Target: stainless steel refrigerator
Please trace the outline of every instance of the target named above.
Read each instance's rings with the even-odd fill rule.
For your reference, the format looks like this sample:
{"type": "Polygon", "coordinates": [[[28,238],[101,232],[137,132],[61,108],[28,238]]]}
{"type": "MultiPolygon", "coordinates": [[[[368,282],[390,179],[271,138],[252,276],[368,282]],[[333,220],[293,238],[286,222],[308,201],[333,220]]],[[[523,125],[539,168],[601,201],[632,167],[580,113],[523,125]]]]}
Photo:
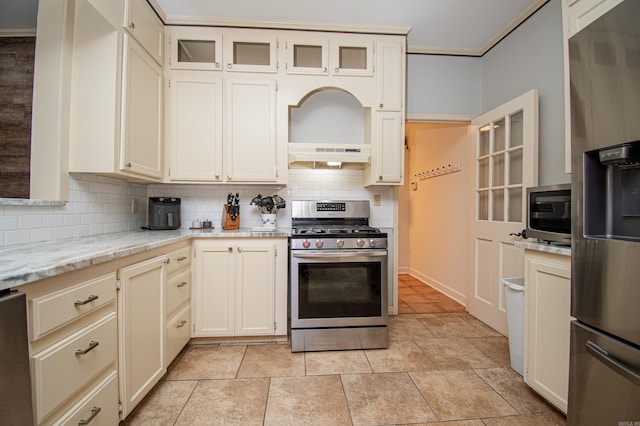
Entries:
{"type": "Polygon", "coordinates": [[[572,156],[572,271],[571,313],[576,320],[571,323],[571,343],[568,418],[569,425],[613,425],[640,424],[640,0],[626,0],[571,38],[569,44],[571,92],[572,156]]]}

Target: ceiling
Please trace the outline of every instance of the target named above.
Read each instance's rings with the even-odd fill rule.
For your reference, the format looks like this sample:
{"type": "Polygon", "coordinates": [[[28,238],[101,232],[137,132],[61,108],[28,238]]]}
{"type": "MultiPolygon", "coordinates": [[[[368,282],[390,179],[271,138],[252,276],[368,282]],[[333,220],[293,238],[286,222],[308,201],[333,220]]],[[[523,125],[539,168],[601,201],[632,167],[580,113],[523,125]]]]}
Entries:
{"type": "MultiPolygon", "coordinates": [[[[399,33],[408,33],[409,52],[479,56],[483,54],[549,0],[268,0],[148,0],[167,24],[176,23],[282,28],[399,33]]],[[[12,29],[18,32],[35,28],[37,0],[0,0],[0,34],[12,29]]]]}

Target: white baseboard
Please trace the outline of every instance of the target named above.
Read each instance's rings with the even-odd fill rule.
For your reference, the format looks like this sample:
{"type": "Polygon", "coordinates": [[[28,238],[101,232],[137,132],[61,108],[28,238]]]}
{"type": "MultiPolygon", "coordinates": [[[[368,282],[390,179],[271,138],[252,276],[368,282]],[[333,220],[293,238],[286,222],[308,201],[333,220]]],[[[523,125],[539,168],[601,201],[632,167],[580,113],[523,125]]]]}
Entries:
{"type": "Polygon", "coordinates": [[[420,273],[410,268],[408,274],[426,284],[432,287],[447,296],[466,307],[467,307],[467,296],[452,288],[430,277],[420,273]]]}

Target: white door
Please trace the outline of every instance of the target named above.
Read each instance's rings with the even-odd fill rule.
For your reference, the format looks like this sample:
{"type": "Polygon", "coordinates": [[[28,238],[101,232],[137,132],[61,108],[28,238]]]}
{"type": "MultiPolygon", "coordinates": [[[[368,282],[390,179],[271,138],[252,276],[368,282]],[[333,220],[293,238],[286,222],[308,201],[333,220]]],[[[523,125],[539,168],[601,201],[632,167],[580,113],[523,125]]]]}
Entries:
{"type": "Polygon", "coordinates": [[[476,317],[501,333],[507,335],[505,292],[500,279],[511,277],[521,277],[524,273],[523,249],[514,246],[519,237],[511,234],[517,234],[525,228],[526,187],[537,185],[538,137],[538,90],[533,90],[471,121],[472,139],[470,157],[475,169],[475,179],[471,180],[470,195],[475,201],[473,215],[470,219],[471,253],[471,289],[469,293],[469,313],[476,317]]]}

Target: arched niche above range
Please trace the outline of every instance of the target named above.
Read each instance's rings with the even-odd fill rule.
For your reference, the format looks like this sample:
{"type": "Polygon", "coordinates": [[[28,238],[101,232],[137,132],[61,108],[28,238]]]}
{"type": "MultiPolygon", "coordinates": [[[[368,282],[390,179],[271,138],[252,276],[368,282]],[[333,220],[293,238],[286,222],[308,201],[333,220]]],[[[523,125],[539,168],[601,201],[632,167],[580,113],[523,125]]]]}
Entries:
{"type": "Polygon", "coordinates": [[[331,86],[315,89],[305,94],[294,104],[288,105],[288,150],[290,167],[324,167],[334,165],[338,167],[362,168],[370,164],[371,146],[370,148],[371,106],[367,104],[367,96],[361,97],[343,88],[331,86]]]}

